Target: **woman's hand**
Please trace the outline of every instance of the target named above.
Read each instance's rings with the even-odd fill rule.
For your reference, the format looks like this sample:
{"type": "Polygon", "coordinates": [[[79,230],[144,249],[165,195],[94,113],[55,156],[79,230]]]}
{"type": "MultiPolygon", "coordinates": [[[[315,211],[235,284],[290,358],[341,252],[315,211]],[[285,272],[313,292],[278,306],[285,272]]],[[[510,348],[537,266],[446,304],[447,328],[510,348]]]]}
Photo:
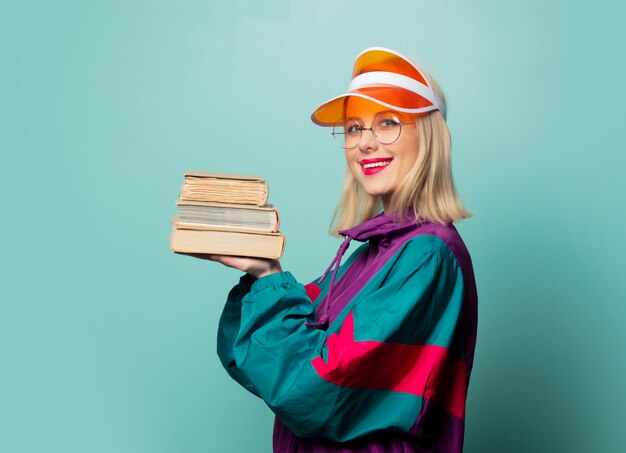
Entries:
{"type": "Polygon", "coordinates": [[[177,253],[207,260],[215,261],[227,266],[240,270],[249,274],[258,279],[273,273],[282,272],[282,269],[279,260],[275,259],[270,259],[236,256],[209,254],[185,253],[175,252],[177,253]]]}

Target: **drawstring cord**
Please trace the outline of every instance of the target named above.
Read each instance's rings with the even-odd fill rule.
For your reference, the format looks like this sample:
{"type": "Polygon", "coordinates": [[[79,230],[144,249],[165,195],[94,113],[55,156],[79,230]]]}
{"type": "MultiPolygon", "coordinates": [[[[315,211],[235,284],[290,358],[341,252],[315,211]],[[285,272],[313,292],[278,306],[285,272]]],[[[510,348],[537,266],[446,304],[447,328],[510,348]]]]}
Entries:
{"type": "Polygon", "coordinates": [[[388,244],[392,236],[399,236],[415,228],[416,224],[413,212],[409,211],[407,220],[399,223],[382,212],[376,216],[350,229],[337,231],[345,238],[344,242],[340,245],[336,255],[324,273],[317,282],[318,285],[322,283],[330,271],[334,267],[327,293],[316,309],[317,318],[317,322],[307,322],[305,325],[325,329],[329,323],[329,313],[332,302],[333,292],[336,276],[340,266],[342,257],[346,251],[352,238],[363,243],[377,237],[388,244]]]}
{"type": "Polygon", "coordinates": [[[315,322],[307,322],[306,325],[311,327],[322,328],[322,329],[328,327],[330,302],[331,300],[333,287],[338,269],[339,269],[342,257],[347,249],[352,238],[346,235],[344,241],[340,246],[336,255],[326,270],[317,282],[318,286],[322,282],[329,272],[331,268],[334,268],[326,297],[323,299],[318,308],[320,315],[319,319],[315,322]]]}

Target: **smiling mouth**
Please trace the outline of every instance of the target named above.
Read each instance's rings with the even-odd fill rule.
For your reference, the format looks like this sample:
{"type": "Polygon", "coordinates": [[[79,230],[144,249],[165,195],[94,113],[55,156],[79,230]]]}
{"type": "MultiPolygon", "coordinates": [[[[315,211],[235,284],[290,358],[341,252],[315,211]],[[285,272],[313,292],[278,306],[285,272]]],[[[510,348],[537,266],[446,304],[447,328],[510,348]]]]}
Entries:
{"type": "Polygon", "coordinates": [[[362,169],[363,173],[367,176],[376,174],[385,169],[391,162],[394,158],[380,158],[378,159],[364,160],[360,162],[362,169]]]}
{"type": "Polygon", "coordinates": [[[378,167],[382,167],[388,165],[391,161],[393,159],[390,159],[386,160],[372,163],[362,164],[361,164],[364,169],[366,169],[378,167]]]}

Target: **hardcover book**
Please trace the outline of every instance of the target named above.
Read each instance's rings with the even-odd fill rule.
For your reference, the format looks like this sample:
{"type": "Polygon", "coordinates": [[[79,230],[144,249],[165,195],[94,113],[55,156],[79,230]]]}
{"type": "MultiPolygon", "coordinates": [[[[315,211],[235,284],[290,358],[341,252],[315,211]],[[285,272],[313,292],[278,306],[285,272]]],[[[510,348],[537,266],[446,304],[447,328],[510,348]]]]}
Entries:
{"type": "Polygon", "coordinates": [[[232,255],[277,259],[281,257],[285,246],[285,236],[279,232],[261,232],[253,230],[237,229],[222,229],[205,225],[181,224],[176,217],[172,219],[173,225],[170,240],[171,249],[175,252],[232,255]]]}
{"type": "Polygon", "coordinates": [[[180,191],[180,199],[184,201],[195,201],[264,206],[267,202],[269,195],[269,188],[267,182],[262,178],[256,176],[209,172],[187,171],[184,176],[184,181],[180,191]]]}
{"type": "Polygon", "coordinates": [[[177,201],[179,216],[179,224],[209,225],[217,227],[250,229],[268,232],[274,232],[278,231],[280,221],[277,209],[273,206],[269,204],[263,207],[256,206],[194,201],[186,201],[179,199],[177,201]]]}

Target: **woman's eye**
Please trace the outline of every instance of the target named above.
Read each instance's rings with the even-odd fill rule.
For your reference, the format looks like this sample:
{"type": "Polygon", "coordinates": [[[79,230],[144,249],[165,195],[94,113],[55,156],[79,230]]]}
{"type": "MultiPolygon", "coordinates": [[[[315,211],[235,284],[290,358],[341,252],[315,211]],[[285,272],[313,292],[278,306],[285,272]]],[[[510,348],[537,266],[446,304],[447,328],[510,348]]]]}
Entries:
{"type": "Polygon", "coordinates": [[[359,132],[360,130],[360,126],[357,124],[352,124],[350,125],[346,125],[346,133],[353,134],[355,134],[359,132]]]}
{"type": "Polygon", "coordinates": [[[393,117],[388,117],[390,118],[384,118],[379,121],[379,127],[386,128],[391,128],[399,126],[400,123],[398,119],[393,117]]]}

